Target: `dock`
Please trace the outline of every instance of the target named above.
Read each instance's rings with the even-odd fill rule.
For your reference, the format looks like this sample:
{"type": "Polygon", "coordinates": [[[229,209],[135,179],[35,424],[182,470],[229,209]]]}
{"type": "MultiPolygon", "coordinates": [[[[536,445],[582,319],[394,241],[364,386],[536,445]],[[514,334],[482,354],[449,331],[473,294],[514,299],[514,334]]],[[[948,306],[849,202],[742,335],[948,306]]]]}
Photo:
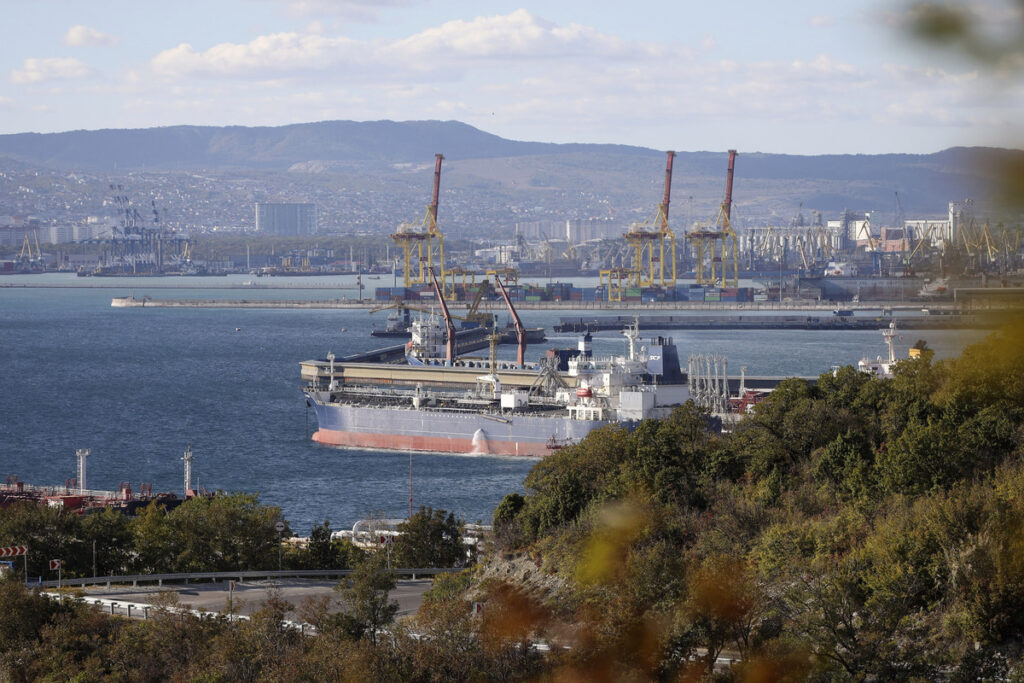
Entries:
{"type": "Polygon", "coordinates": [[[903,316],[844,316],[804,314],[800,315],[696,315],[586,316],[564,317],[553,328],[554,333],[578,333],[625,329],[635,324],[642,330],[682,329],[687,330],[762,330],[771,329],[794,330],[876,330],[895,321],[898,327],[905,330],[946,329],[984,329],[997,327],[999,321],[993,316],[957,314],[903,316]]]}

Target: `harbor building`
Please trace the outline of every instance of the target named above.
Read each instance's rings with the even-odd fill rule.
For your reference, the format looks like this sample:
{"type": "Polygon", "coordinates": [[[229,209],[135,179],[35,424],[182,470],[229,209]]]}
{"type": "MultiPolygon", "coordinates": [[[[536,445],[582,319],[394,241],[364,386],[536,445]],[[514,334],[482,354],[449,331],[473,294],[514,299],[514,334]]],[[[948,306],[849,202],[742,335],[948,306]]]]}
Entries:
{"type": "Polygon", "coordinates": [[[257,232],[270,235],[311,235],[317,233],[317,206],[313,203],[279,203],[257,202],[255,213],[255,225],[257,232]]]}

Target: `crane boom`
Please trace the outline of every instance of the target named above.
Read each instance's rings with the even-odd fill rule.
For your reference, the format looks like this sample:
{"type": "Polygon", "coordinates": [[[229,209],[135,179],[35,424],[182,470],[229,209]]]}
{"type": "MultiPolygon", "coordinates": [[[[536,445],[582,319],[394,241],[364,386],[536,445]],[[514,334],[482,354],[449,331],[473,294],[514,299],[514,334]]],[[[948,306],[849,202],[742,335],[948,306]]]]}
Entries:
{"type": "Polygon", "coordinates": [[[496,279],[499,288],[513,318],[517,336],[517,364],[521,369],[525,364],[525,352],[527,344],[526,339],[526,330],[513,305],[504,286],[499,279],[496,279]]]}
{"type": "Polygon", "coordinates": [[[445,301],[436,276],[432,268],[430,273],[433,283],[434,289],[441,306],[446,328],[446,365],[452,365],[455,359],[456,333],[455,327],[445,301]]]}
{"type": "Polygon", "coordinates": [[[735,159],[737,154],[735,149],[728,151],[729,155],[725,197],[722,206],[727,225],[731,219],[731,209],[735,159]]]}
{"type": "Polygon", "coordinates": [[[431,222],[430,231],[437,231],[437,218],[439,199],[439,192],[441,173],[441,165],[444,158],[443,154],[437,153],[435,157],[434,183],[433,188],[432,201],[429,207],[431,222]]]}
{"type": "Polygon", "coordinates": [[[663,201],[660,207],[661,227],[663,233],[670,227],[668,222],[670,201],[673,161],[676,153],[673,151],[667,151],[667,157],[663,201]]]}

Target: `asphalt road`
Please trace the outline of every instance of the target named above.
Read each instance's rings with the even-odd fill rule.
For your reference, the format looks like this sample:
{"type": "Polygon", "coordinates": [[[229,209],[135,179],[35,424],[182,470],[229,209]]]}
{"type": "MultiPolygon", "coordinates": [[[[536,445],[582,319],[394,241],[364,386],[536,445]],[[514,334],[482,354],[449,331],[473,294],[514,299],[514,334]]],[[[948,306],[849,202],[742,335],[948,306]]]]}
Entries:
{"type": "MultiPolygon", "coordinates": [[[[286,615],[286,619],[299,620],[296,611],[303,601],[327,596],[335,599],[334,610],[340,609],[340,597],[334,588],[338,584],[334,581],[290,579],[244,582],[235,581],[231,597],[234,610],[237,614],[250,615],[266,601],[271,592],[276,590],[281,598],[294,606],[286,615]]],[[[129,587],[90,587],[87,591],[87,596],[134,603],[154,603],[161,592],[172,591],[177,594],[180,606],[212,612],[223,612],[227,610],[230,581],[221,581],[216,583],[199,583],[166,585],[162,587],[151,586],[129,587]]],[[[431,587],[431,579],[416,580],[399,580],[389,599],[399,602],[398,617],[413,615],[422,603],[422,594],[431,587]]]]}

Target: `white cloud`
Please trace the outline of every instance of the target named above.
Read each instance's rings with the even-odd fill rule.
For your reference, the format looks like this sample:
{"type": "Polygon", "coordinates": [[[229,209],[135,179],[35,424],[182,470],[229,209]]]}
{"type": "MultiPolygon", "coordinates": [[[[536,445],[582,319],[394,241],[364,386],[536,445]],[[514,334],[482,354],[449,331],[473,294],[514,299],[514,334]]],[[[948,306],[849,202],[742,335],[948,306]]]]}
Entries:
{"type": "Polygon", "coordinates": [[[836,22],[833,17],[822,15],[809,18],[808,23],[813,27],[829,27],[834,26],[836,22]]]}
{"type": "MultiPolygon", "coordinates": [[[[172,78],[198,75],[258,79],[339,69],[352,73],[356,67],[388,72],[389,77],[446,69],[466,70],[479,61],[531,61],[565,59],[601,59],[637,60],[672,55],[671,51],[654,44],[632,43],[579,24],[557,25],[539,18],[524,10],[518,10],[510,14],[447,22],[402,39],[390,41],[368,41],[306,33],[280,33],[258,37],[247,43],[222,43],[200,52],[187,42],[159,53],[149,62],[156,72],[172,78]]],[[[677,57],[685,55],[685,51],[678,51],[677,57]]]]}
{"type": "Polygon", "coordinates": [[[120,43],[120,39],[116,37],[102,32],[93,28],[82,25],[76,25],[69,28],[62,41],[64,45],[76,47],[106,47],[115,46],[120,43]]]}
{"type": "Polygon", "coordinates": [[[185,77],[196,75],[262,78],[277,74],[298,71],[320,70],[334,67],[346,57],[357,59],[360,54],[355,41],[345,38],[329,38],[318,35],[302,35],[295,33],[281,33],[258,37],[246,44],[224,43],[214,46],[203,52],[199,52],[186,42],[159,54],[151,60],[151,65],[158,73],[172,77],[185,77]]]}
{"type": "Polygon", "coordinates": [[[0,110],[9,110],[13,108],[14,104],[14,100],[8,97],[0,96],[0,110]]]}
{"type": "Polygon", "coordinates": [[[631,43],[580,24],[560,26],[539,18],[522,8],[507,15],[479,17],[469,21],[461,20],[451,21],[396,42],[390,48],[394,53],[411,57],[434,55],[441,58],[522,57],[532,58],[577,56],[633,58],[658,52],[658,47],[646,44],[631,43]]]}
{"type": "Polygon", "coordinates": [[[22,84],[29,84],[63,80],[71,80],[85,78],[94,75],[93,69],[83,62],[74,58],[28,58],[24,60],[22,69],[13,70],[10,75],[11,82],[22,84]]]}

